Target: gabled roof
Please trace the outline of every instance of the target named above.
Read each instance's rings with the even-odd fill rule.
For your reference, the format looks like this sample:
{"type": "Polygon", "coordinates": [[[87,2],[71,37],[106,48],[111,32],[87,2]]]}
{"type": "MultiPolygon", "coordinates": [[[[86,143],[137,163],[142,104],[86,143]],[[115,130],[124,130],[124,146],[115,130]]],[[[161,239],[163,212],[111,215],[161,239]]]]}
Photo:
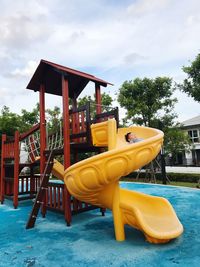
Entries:
{"type": "Polygon", "coordinates": [[[183,127],[198,126],[200,125],[200,115],[197,116],[192,118],[184,121],[181,123],[183,126],[183,127]]]}
{"type": "Polygon", "coordinates": [[[69,97],[73,98],[73,97],[77,98],[78,96],[86,86],[87,85],[89,81],[91,81],[105,87],[109,84],[112,85],[112,84],[87,73],[86,73],[73,69],[60,65],[47,61],[42,59],[39,64],[28,85],[27,84],[27,89],[30,89],[35,91],[39,91],[40,85],[42,82],[45,86],[45,92],[48,93],[56,95],[62,95],[62,75],[66,75],[68,77],[69,85],[69,97]]]}

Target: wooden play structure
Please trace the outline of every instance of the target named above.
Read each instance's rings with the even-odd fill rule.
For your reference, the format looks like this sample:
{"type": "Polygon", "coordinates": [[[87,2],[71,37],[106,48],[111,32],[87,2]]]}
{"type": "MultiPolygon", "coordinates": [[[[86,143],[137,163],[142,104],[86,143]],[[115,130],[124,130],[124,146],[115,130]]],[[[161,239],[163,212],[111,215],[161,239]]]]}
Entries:
{"type": "Polygon", "coordinates": [[[106,87],[109,83],[92,75],[59,65],[45,60],[41,60],[36,70],[27,87],[29,89],[39,93],[40,118],[40,122],[27,132],[20,134],[17,130],[12,138],[2,134],[1,170],[0,181],[0,200],[3,205],[5,197],[13,200],[14,208],[17,208],[20,200],[31,199],[39,196],[35,208],[35,215],[31,217],[37,216],[38,209],[41,207],[42,215],[45,216],[47,209],[64,213],[67,225],[71,224],[73,214],[85,211],[96,207],[80,201],[71,196],[64,183],[51,182],[49,178],[52,168],[52,161],[58,156],[63,158],[64,169],[67,169],[71,164],[71,157],[75,163],[79,160],[79,153],[88,152],[93,152],[100,153],[102,148],[93,146],[91,139],[90,126],[95,123],[107,120],[114,117],[118,124],[118,109],[114,108],[107,112],[103,113],[101,103],[101,86],[106,87]],[[45,93],[61,96],[62,100],[63,113],[62,124],[59,131],[54,134],[48,135],[48,130],[46,129],[45,108],[45,93]],[[90,103],[82,107],[77,107],[77,98],[89,82],[93,82],[95,86],[96,106],[96,114],[92,117],[90,110],[90,103]],[[25,150],[28,154],[29,160],[25,162],[20,161],[21,150],[25,150]],[[69,101],[71,98],[72,108],[70,108],[69,101]],[[26,168],[25,174],[22,172],[26,168]]]}

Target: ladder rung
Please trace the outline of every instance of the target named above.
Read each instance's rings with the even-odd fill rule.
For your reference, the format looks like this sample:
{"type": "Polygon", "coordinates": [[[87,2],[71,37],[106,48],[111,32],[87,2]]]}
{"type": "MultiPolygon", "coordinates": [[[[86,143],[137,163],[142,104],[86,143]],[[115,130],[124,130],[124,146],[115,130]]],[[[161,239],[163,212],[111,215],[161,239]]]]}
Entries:
{"type": "Polygon", "coordinates": [[[44,202],[38,201],[36,202],[39,204],[44,204],[44,202]]]}
{"type": "Polygon", "coordinates": [[[46,174],[44,173],[39,176],[42,176],[49,177],[50,175],[51,174],[46,174]]]}

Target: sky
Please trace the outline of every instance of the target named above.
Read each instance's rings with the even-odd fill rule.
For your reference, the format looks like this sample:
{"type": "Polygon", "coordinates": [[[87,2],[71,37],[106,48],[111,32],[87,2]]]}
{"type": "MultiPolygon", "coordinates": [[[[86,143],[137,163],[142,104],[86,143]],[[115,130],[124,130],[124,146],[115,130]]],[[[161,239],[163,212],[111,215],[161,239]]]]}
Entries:
{"type": "MultiPolygon", "coordinates": [[[[117,92],[125,80],[132,80],[138,77],[142,78],[146,77],[153,78],[160,76],[169,76],[179,83],[186,77],[181,68],[190,64],[200,52],[200,0],[194,0],[114,0],[28,0],[0,0],[0,62],[1,66],[0,77],[0,109],[5,105],[9,107],[12,112],[20,113],[21,109],[33,110],[39,98],[38,93],[25,89],[41,59],[50,61],[86,72],[115,84],[104,89],[103,92],[109,93],[115,101],[117,92]]],[[[174,93],[178,100],[175,108],[179,122],[200,115],[200,105],[185,94],[178,91],[174,93]]],[[[56,105],[61,107],[61,97],[48,96],[46,102],[47,107],[52,108],[56,105]]],[[[91,93],[91,85],[83,92],[87,95],[91,93]]],[[[115,106],[120,104],[114,101],[115,106]]],[[[121,111],[121,117],[125,113],[121,111]]]]}

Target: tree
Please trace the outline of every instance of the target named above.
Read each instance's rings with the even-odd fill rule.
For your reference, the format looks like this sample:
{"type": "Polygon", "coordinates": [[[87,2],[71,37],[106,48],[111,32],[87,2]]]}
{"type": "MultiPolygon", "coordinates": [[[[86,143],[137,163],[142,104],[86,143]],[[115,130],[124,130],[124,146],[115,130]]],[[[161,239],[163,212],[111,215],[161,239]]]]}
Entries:
{"type": "Polygon", "coordinates": [[[174,155],[178,152],[183,150],[188,149],[189,139],[182,131],[179,126],[175,121],[177,116],[174,112],[174,105],[178,100],[172,96],[175,89],[172,85],[172,79],[165,77],[158,77],[154,79],[145,78],[143,79],[137,78],[132,81],[125,81],[119,91],[118,100],[121,106],[121,107],[125,108],[126,112],[125,122],[134,123],[151,127],[157,128],[161,130],[165,133],[164,145],[166,154],[170,153],[174,155]]]}
{"type": "MultiPolygon", "coordinates": [[[[84,106],[85,105],[89,102],[90,102],[91,114],[91,116],[93,119],[96,113],[96,107],[95,94],[93,97],[89,96],[84,96],[83,98],[79,98],[78,101],[78,107],[84,106]]],[[[113,100],[111,96],[110,95],[106,93],[102,93],[101,97],[102,111],[102,112],[106,112],[110,110],[112,108],[112,104],[113,100]]]]}
{"type": "Polygon", "coordinates": [[[28,130],[35,124],[39,121],[39,104],[37,104],[36,108],[33,109],[33,111],[29,112],[23,109],[21,111],[22,115],[19,115],[15,113],[11,112],[9,108],[5,106],[2,109],[0,115],[0,133],[1,135],[4,133],[8,135],[9,136],[13,136],[16,130],[17,130],[21,133],[22,133],[28,130]]]}
{"type": "Polygon", "coordinates": [[[180,130],[181,125],[178,124],[174,126],[165,130],[165,140],[164,144],[165,148],[165,154],[167,155],[171,155],[172,163],[174,165],[176,161],[176,159],[177,153],[181,153],[184,151],[189,153],[192,143],[189,138],[189,137],[184,131],[180,130]]]}
{"type": "Polygon", "coordinates": [[[4,132],[5,133],[9,136],[13,136],[16,130],[20,130],[22,125],[21,118],[20,116],[14,113],[10,112],[10,109],[8,107],[4,106],[1,111],[0,118],[0,134],[1,136],[4,132]]]}
{"type": "Polygon", "coordinates": [[[1,111],[0,116],[0,149],[1,151],[2,135],[2,134],[6,134],[8,136],[13,136],[16,130],[20,130],[22,125],[21,121],[21,117],[18,115],[14,113],[10,112],[9,108],[5,106],[4,106],[1,111]]]}
{"type": "Polygon", "coordinates": [[[54,133],[60,130],[60,124],[62,119],[61,112],[60,108],[56,106],[55,106],[53,110],[49,109],[46,110],[47,114],[47,122],[48,130],[49,134],[54,133]]]}
{"type": "Polygon", "coordinates": [[[187,77],[188,78],[184,79],[183,84],[179,85],[180,89],[184,92],[186,93],[199,103],[200,101],[200,54],[198,54],[193,62],[191,62],[190,66],[185,67],[184,65],[183,70],[187,75],[187,77]]]}
{"type": "Polygon", "coordinates": [[[164,113],[164,115],[171,113],[177,100],[176,98],[171,98],[175,88],[172,87],[172,79],[165,77],[158,77],[154,79],[145,78],[143,79],[137,78],[132,81],[125,81],[119,91],[118,99],[120,106],[126,109],[126,116],[125,120],[139,124],[152,127],[155,120],[162,117],[160,112],[164,113]]]}
{"type": "Polygon", "coordinates": [[[29,112],[24,109],[21,110],[22,115],[21,116],[21,120],[22,126],[21,131],[24,132],[31,128],[33,125],[38,123],[40,119],[39,118],[40,114],[39,113],[39,103],[37,103],[35,108],[33,108],[33,110],[29,112]]]}

